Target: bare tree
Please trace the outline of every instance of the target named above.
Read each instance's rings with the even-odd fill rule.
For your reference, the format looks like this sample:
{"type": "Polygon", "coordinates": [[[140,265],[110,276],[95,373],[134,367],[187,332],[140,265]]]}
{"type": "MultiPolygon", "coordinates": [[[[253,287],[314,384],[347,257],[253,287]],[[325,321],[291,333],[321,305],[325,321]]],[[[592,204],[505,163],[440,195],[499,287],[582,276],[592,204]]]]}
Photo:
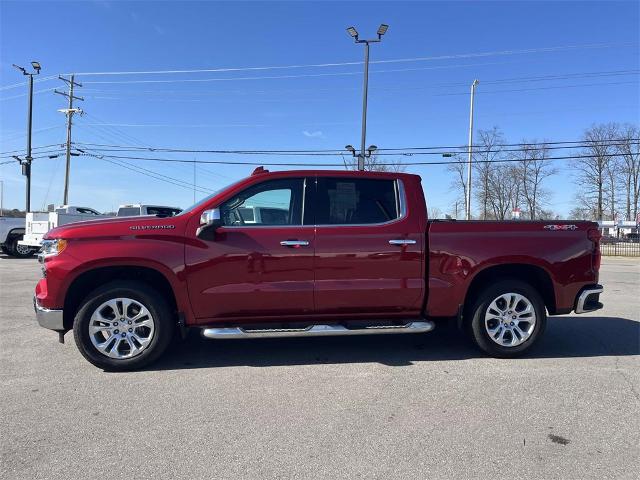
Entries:
{"type": "Polygon", "coordinates": [[[491,179],[495,172],[496,164],[490,163],[503,158],[502,145],[505,143],[504,133],[495,125],[491,130],[479,130],[477,133],[478,142],[473,146],[477,153],[473,153],[473,165],[475,173],[475,180],[474,185],[475,195],[480,204],[480,218],[487,219],[490,215],[490,210],[497,201],[492,200],[491,179]]]}
{"type": "Polygon", "coordinates": [[[616,137],[616,124],[611,124],[593,125],[593,126],[586,130],[583,137],[585,145],[583,152],[589,158],[581,158],[573,162],[573,167],[576,171],[579,185],[579,193],[578,198],[584,208],[595,204],[595,219],[602,220],[605,208],[609,205],[613,211],[615,207],[615,191],[610,190],[615,186],[615,181],[608,177],[615,171],[612,169],[614,150],[612,142],[616,137]]]}
{"type": "Polygon", "coordinates": [[[444,215],[442,210],[438,207],[429,207],[428,210],[429,219],[433,219],[444,218],[444,215]]]}
{"type": "MultiPolygon", "coordinates": [[[[383,156],[381,157],[376,154],[373,154],[365,159],[365,163],[364,167],[365,171],[392,172],[403,172],[407,169],[399,159],[394,159],[390,156],[383,156]]],[[[357,170],[357,158],[355,163],[349,163],[343,158],[343,162],[347,170],[357,170]]]]}
{"type": "Polygon", "coordinates": [[[464,205],[467,193],[467,161],[462,155],[456,154],[452,157],[452,163],[447,165],[447,171],[453,174],[454,179],[452,180],[451,185],[452,189],[457,192],[458,197],[456,201],[455,207],[452,217],[457,218],[457,210],[458,202],[460,202],[464,205]]]}
{"type": "Polygon", "coordinates": [[[532,141],[523,140],[522,146],[520,151],[514,152],[513,158],[519,161],[516,167],[516,173],[519,178],[521,189],[520,193],[525,204],[529,219],[534,220],[541,217],[544,205],[549,195],[542,185],[545,179],[557,173],[557,169],[552,166],[550,160],[547,160],[549,156],[549,151],[548,146],[545,142],[539,143],[534,140],[532,141]]]}
{"type": "MultiPolygon", "coordinates": [[[[616,157],[609,157],[605,167],[606,191],[609,193],[605,199],[605,203],[608,208],[610,219],[615,219],[617,211],[616,204],[618,193],[617,187],[618,185],[618,181],[621,177],[621,165],[619,159],[616,157]]],[[[615,150],[615,146],[611,148],[615,150]]]]}
{"type": "Polygon", "coordinates": [[[615,149],[621,158],[620,165],[620,172],[625,189],[625,202],[626,216],[627,220],[634,220],[638,214],[640,195],[640,128],[633,125],[627,124],[619,128],[618,139],[615,149]]]}
{"type": "Polygon", "coordinates": [[[510,218],[511,211],[517,206],[520,189],[519,173],[516,166],[505,164],[501,164],[492,168],[489,173],[487,196],[489,205],[491,208],[491,214],[487,214],[498,220],[504,220],[510,218]]]}

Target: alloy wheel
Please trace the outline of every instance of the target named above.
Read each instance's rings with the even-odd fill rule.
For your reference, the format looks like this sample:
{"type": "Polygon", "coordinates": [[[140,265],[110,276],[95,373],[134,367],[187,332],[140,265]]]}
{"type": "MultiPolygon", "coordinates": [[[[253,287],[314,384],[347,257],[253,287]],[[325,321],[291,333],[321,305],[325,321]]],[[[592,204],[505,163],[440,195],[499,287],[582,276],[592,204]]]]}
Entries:
{"type": "Polygon", "coordinates": [[[527,298],[520,294],[511,292],[502,294],[493,300],[486,309],[485,316],[485,329],[492,341],[503,347],[515,347],[525,342],[531,335],[535,329],[536,321],[536,313],[532,302],[527,298]]]}
{"type": "Polygon", "coordinates": [[[88,326],[90,339],[94,347],[105,356],[116,359],[122,359],[131,358],[141,354],[146,349],[153,337],[155,329],[155,322],[149,310],[139,301],[129,298],[114,298],[103,303],[94,310],[88,326]]]}

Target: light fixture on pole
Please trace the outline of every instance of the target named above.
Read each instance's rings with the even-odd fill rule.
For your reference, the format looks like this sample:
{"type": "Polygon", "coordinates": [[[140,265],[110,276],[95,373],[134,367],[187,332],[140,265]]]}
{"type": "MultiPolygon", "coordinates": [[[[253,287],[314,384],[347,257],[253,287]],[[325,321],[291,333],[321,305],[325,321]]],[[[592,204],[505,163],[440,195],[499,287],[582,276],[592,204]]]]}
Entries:
{"type": "Polygon", "coordinates": [[[355,27],[352,26],[347,28],[348,34],[353,38],[356,43],[365,45],[364,68],[363,97],[362,120],[361,145],[360,154],[357,155],[358,159],[358,170],[364,170],[365,160],[370,155],[365,155],[366,131],[367,110],[368,88],[369,54],[370,43],[380,43],[382,37],[387,31],[389,27],[387,24],[381,24],[377,31],[377,39],[360,39],[359,34],[355,27]]]}
{"type": "Polygon", "coordinates": [[[346,145],[345,150],[352,154],[353,157],[358,159],[358,163],[360,164],[361,158],[363,163],[362,169],[358,164],[358,170],[364,170],[364,162],[368,157],[369,159],[378,148],[376,145],[370,145],[366,150],[364,155],[357,152],[355,148],[351,145],[346,145]]]}
{"type": "Polygon", "coordinates": [[[30,212],[31,180],[31,163],[33,159],[31,154],[32,136],[33,86],[33,76],[39,74],[41,69],[40,63],[36,61],[32,61],[31,64],[34,71],[33,72],[29,72],[23,67],[14,64],[12,65],[24,75],[29,77],[28,88],[28,104],[27,127],[27,150],[24,160],[18,159],[22,166],[22,173],[26,178],[26,191],[25,206],[26,212],[30,212]]]}

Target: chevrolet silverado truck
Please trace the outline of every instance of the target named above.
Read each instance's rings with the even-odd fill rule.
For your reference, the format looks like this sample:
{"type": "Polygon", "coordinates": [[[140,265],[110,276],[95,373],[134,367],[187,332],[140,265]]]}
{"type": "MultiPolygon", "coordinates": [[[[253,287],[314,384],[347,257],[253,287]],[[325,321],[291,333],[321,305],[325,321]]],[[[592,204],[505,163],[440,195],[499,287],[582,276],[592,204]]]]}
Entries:
{"type": "Polygon", "coordinates": [[[429,221],[420,176],[398,173],[331,171],[270,172],[258,167],[251,176],[209,196],[174,217],[137,217],[104,219],[66,225],[47,232],[40,258],[42,276],[35,290],[34,305],[39,325],[58,332],[61,343],[70,329],[80,352],[90,363],[107,370],[128,370],[143,367],[161,356],[174,336],[196,327],[204,337],[214,339],[410,333],[430,332],[439,320],[454,319],[480,349],[496,358],[520,355],[536,343],[544,331],[548,315],[588,312],[602,308],[599,297],[604,288],[598,284],[600,232],[596,223],[581,221],[429,221]],[[278,215],[251,215],[246,206],[277,210],[278,215]]]}

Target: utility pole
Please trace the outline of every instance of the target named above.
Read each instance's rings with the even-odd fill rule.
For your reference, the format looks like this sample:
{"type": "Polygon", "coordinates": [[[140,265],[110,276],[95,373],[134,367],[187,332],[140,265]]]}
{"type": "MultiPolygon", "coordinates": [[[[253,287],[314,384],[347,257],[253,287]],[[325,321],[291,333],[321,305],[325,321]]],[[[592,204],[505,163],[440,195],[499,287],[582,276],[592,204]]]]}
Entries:
{"type": "Polygon", "coordinates": [[[72,118],[74,113],[82,113],[82,110],[77,108],[73,109],[73,100],[85,101],[83,97],[74,96],[74,87],[76,86],[83,87],[80,83],[75,82],[74,75],[71,75],[69,79],[59,75],[59,79],[65,82],[68,86],[70,92],[61,92],[56,89],[54,92],[68,98],[68,109],[60,109],[59,111],[66,114],[67,118],[67,130],[66,153],[66,167],[65,172],[64,195],[63,204],[68,205],[69,178],[70,174],[71,144],[72,118]]]}
{"type": "Polygon", "coordinates": [[[466,220],[471,220],[471,191],[472,169],[472,153],[473,131],[473,122],[474,100],[476,86],[477,86],[479,82],[476,78],[473,82],[471,86],[470,115],[468,145],[468,154],[467,177],[467,185],[466,208],[466,220]]]}
{"type": "Polygon", "coordinates": [[[29,77],[28,109],[27,124],[27,149],[24,161],[18,157],[14,157],[19,161],[22,167],[22,173],[26,178],[26,197],[25,206],[26,212],[30,212],[31,182],[31,164],[33,159],[31,154],[32,146],[32,123],[33,101],[33,76],[39,74],[41,69],[40,63],[36,61],[32,61],[31,64],[33,68],[34,72],[28,73],[24,67],[13,64],[15,68],[22,72],[22,74],[29,77]]]}
{"type": "Polygon", "coordinates": [[[0,217],[4,216],[3,215],[3,182],[4,181],[0,180],[0,217]]]}
{"type": "Polygon", "coordinates": [[[363,39],[359,39],[359,35],[354,26],[347,28],[347,31],[357,44],[365,44],[364,67],[363,96],[361,144],[360,154],[357,155],[358,161],[358,170],[363,172],[365,165],[365,159],[367,156],[365,152],[366,134],[367,109],[368,97],[368,83],[369,61],[369,52],[371,43],[377,43],[381,42],[382,37],[388,29],[388,25],[384,24],[381,24],[377,31],[378,39],[371,39],[367,40],[363,39]]]}

